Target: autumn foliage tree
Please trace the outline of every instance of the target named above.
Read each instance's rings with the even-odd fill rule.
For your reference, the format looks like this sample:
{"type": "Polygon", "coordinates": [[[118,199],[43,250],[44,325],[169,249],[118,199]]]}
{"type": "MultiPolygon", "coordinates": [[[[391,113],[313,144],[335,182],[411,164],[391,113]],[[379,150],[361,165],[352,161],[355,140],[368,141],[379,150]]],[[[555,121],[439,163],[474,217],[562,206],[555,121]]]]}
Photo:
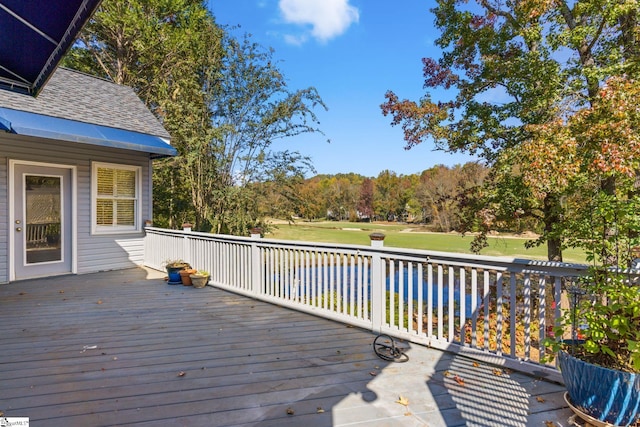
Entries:
{"type": "Polygon", "coordinates": [[[373,180],[369,178],[365,178],[362,182],[360,189],[360,193],[357,207],[357,211],[361,218],[367,218],[370,222],[373,218],[374,213],[373,209],[374,191],[374,184],[373,180]]]}
{"type": "Polygon", "coordinates": [[[521,157],[525,162],[538,163],[541,173],[526,172],[524,176],[527,183],[537,197],[541,197],[552,188],[559,189],[566,195],[568,235],[566,245],[586,247],[591,253],[592,260],[604,265],[614,265],[620,262],[629,262],[630,250],[639,244],[637,231],[640,205],[638,174],[640,170],[640,111],[636,103],[640,93],[640,81],[624,77],[610,77],[591,101],[591,106],[580,111],[564,122],[557,120],[543,126],[538,126],[531,130],[538,136],[522,146],[521,157]],[[594,251],[595,242],[602,241],[611,232],[618,234],[616,247],[607,247],[594,251]],[[594,220],[596,212],[606,213],[611,229],[601,226],[599,230],[594,220]]]}
{"type": "MultiPolygon", "coordinates": [[[[584,160],[568,157],[571,142],[579,143],[574,126],[565,127],[568,119],[583,110],[594,108],[604,82],[613,77],[636,76],[638,72],[639,39],[637,2],[629,0],[584,0],[575,2],[534,0],[519,2],[439,0],[433,10],[436,26],[442,33],[436,43],[443,51],[442,57],[422,59],[426,93],[419,101],[403,100],[394,92],[388,91],[381,112],[392,117],[392,125],[402,126],[407,148],[429,140],[439,148],[451,151],[464,151],[481,156],[492,169],[479,198],[472,200],[476,218],[466,222],[484,232],[526,217],[539,219],[543,225],[541,238],[535,244],[547,243],[549,260],[560,260],[568,231],[563,202],[565,198],[562,173],[553,175],[558,182],[548,181],[544,190],[531,185],[526,175],[565,170],[568,176],[584,160]],[[448,99],[434,99],[435,89],[444,89],[452,96],[448,99]],[[539,149],[531,157],[522,153],[532,148],[539,149]]],[[[575,156],[591,156],[586,150],[577,150],[575,156]]],[[[612,181],[608,178],[601,185],[612,187],[612,181]]],[[[605,127],[613,124],[604,120],[605,127]]]]}

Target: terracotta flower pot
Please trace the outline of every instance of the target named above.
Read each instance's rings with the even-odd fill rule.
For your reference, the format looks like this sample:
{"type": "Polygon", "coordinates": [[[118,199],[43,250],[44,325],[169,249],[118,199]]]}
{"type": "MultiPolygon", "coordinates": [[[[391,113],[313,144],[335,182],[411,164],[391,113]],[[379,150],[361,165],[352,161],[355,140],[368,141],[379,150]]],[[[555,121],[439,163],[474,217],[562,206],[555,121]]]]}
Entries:
{"type": "Polygon", "coordinates": [[[179,272],[183,286],[189,286],[193,285],[191,280],[190,275],[195,273],[198,270],[192,269],[184,269],[179,272]]]}

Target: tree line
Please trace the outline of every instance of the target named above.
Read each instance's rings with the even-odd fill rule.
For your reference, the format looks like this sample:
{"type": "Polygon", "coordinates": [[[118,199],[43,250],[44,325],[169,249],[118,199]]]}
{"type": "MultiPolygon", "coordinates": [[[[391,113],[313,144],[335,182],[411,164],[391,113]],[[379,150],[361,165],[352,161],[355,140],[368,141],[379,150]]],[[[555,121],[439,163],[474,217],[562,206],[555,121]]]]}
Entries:
{"type": "MultiPolygon", "coordinates": [[[[317,175],[308,179],[300,180],[288,198],[274,191],[263,199],[269,202],[263,206],[265,216],[287,219],[313,220],[324,219],[347,221],[397,221],[429,224],[433,230],[447,232],[459,229],[465,221],[462,215],[464,201],[481,187],[489,171],[486,167],[476,161],[451,167],[440,165],[429,168],[418,174],[399,175],[389,170],[384,170],[372,178],[353,173],[330,175],[317,175]]],[[[270,182],[258,184],[265,192],[269,192],[270,182]]]]}

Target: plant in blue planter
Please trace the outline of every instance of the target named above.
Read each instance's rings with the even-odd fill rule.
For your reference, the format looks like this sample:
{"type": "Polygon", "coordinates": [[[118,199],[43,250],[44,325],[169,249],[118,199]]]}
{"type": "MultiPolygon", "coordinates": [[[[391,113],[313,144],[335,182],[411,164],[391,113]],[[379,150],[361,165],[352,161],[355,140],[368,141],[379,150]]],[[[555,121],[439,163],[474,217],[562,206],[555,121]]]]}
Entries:
{"type": "Polygon", "coordinates": [[[570,304],[554,331],[559,340],[548,339],[544,342],[552,355],[557,355],[560,368],[572,408],[587,421],[595,420],[617,426],[635,425],[640,415],[640,290],[638,264],[638,252],[640,232],[640,200],[635,196],[622,200],[614,195],[598,194],[585,218],[590,220],[576,226],[576,235],[587,252],[588,259],[594,263],[586,276],[580,277],[565,285],[570,304]],[[571,339],[562,339],[567,337],[567,331],[571,331],[571,339]]]}
{"type": "Polygon", "coordinates": [[[580,279],[580,298],[573,297],[574,301],[556,332],[559,337],[568,327],[573,331],[571,339],[550,344],[550,348],[557,352],[559,365],[570,400],[570,404],[595,420],[621,426],[635,425],[640,413],[640,287],[631,281],[629,275],[608,271],[600,271],[593,269],[590,275],[580,279]]]}
{"type": "Polygon", "coordinates": [[[175,260],[168,260],[164,262],[168,277],[168,284],[173,285],[182,284],[180,273],[181,270],[185,269],[190,267],[189,263],[186,262],[181,259],[175,260]]]}

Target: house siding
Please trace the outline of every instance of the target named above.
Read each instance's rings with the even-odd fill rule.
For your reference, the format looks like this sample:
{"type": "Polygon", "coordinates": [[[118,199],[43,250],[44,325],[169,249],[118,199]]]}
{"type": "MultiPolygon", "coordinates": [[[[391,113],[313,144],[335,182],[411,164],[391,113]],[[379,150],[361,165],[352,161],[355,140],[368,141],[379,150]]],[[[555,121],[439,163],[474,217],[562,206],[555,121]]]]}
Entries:
{"type": "Polygon", "coordinates": [[[76,180],[75,184],[76,196],[76,257],[75,272],[84,273],[125,268],[142,264],[144,246],[143,241],[144,233],[109,234],[91,235],[91,166],[94,161],[137,166],[142,167],[140,205],[142,221],[152,218],[150,175],[150,161],[147,153],[52,140],[26,137],[0,133],[0,201],[0,217],[5,217],[4,221],[0,221],[0,283],[9,281],[9,249],[8,234],[9,230],[8,175],[9,160],[38,162],[76,167],[76,180]]]}

